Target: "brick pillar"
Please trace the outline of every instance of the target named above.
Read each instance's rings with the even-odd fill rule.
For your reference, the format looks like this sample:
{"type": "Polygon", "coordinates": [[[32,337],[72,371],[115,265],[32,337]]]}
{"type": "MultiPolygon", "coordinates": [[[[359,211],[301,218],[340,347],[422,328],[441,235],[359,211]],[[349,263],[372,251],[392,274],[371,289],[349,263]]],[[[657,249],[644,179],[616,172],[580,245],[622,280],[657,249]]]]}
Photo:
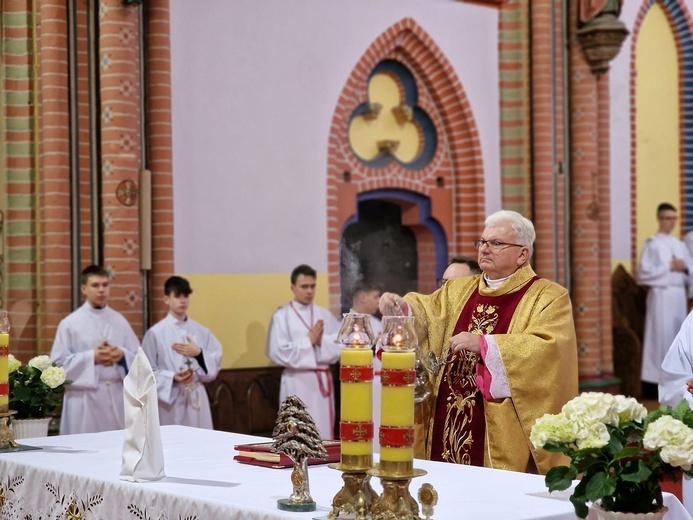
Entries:
{"type": "Polygon", "coordinates": [[[572,273],[573,285],[572,298],[578,343],[580,382],[597,385],[612,383],[605,380],[604,362],[610,356],[602,352],[612,350],[611,317],[611,289],[610,278],[604,274],[610,273],[608,140],[600,142],[608,133],[608,82],[606,78],[599,79],[592,73],[574,36],[577,29],[577,3],[573,1],[570,15],[571,23],[571,76],[572,80],[570,108],[571,132],[571,159],[572,273]]]}
{"type": "Polygon", "coordinates": [[[40,246],[38,261],[40,266],[38,312],[40,327],[38,341],[38,353],[50,352],[58,323],[72,310],[70,208],[70,144],[68,131],[69,125],[67,13],[64,0],[45,0],[40,3],[38,15],[41,21],[39,39],[41,51],[38,57],[40,79],[41,115],[40,195],[40,209],[38,223],[40,246]]]}
{"type": "Polygon", "coordinates": [[[170,17],[169,0],[150,0],[144,4],[147,8],[147,34],[146,45],[148,50],[146,70],[147,98],[148,166],[152,172],[152,275],[150,281],[151,323],[155,323],[166,314],[161,297],[165,280],[174,273],[173,256],[173,200],[172,149],[170,51],[170,17]]]}
{"type": "Polygon", "coordinates": [[[138,246],[139,222],[137,201],[128,192],[128,183],[136,190],[138,185],[140,162],[141,117],[140,108],[139,14],[137,6],[124,6],[121,0],[101,0],[100,5],[100,60],[101,135],[103,244],[104,266],[112,272],[110,305],[124,314],[137,334],[142,334],[142,321],[141,306],[142,296],[138,246]]]}
{"type": "Polygon", "coordinates": [[[613,338],[612,315],[611,280],[611,249],[610,178],[610,97],[609,74],[602,74],[597,81],[598,123],[598,191],[599,217],[598,221],[599,231],[599,278],[597,284],[600,289],[601,296],[600,305],[600,355],[602,379],[609,379],[613,377],[613,338]]]}
{"type": "Polygon", "coordinates": [[[24,358],[34,354],[36,350],[36,267],[33,260],[36,254],[36,237],[34,231],[34,223],[36,208],[35,177],[37,144],[36,137],[38,101],[35,96],[34,85],[32,78],[33,56],[32,38],[34,21],[31,9],[31,0],[3,0],[1,5],[3,20],[2,43],[2,96],[4,147],[2,154],[4,177],[2,235],[3,240],[2,255],[2,307],[10,312],[11,330],[11,349],[14,354],[24,358]]]}
{"type": "Polygon", "coordinates": [[[562,31],[561,16],[564,3],[559,0],[541,0],[532,3],[532,105],[533,109],[532,128],[533,145],[532,152],[533,203],[534,213],[526,216],[532,218],[536,226],[537,236],[534,264],[539,275],[567,285],[566,274],[565,235],[564,231],[565,213],[565,176],[562,172],[561,163],[563,148],[563,76],[562,31]]]}

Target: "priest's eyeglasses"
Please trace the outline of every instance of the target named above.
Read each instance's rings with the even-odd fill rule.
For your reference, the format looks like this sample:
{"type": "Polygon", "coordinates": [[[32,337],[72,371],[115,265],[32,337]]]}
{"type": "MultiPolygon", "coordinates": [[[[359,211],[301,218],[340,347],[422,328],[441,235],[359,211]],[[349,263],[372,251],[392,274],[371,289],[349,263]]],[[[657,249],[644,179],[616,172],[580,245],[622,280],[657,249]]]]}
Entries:
{"type": "Polygon", "coordinates": [[[524,245],[518,244],[508,243],[498,240],[492,240],[478,239],[474,241],[474,245],[477,250],[481,249],[485,245],[489,247],[492,251],[496,252],[504,249],[508,247],[525,247],[524,245]]]}

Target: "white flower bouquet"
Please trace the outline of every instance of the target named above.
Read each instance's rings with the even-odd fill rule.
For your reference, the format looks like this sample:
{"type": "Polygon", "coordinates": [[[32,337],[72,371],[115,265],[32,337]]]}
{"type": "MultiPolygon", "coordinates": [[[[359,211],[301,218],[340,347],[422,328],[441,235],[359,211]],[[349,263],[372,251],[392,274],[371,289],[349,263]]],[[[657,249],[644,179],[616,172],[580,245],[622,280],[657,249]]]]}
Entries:
{"type": "Polygon", "coordinates": [[[693,412],[685,401],[673,408],[665,406],[648,414],[647,410],[633,398],[603,393],[584,393],[565,404],[560,414],[547,414],[537,420],[531,430],[530,439],[535,448],[562,453],[570,457],[570,465],[554,467],[547,473],[545,481],[549,491],[570,489],[578,475],[583,476],[570,497],[578,517],[586,518],[588,511],[587,502],[598,502],[604,510],[638,513],[655,511],[662,507],[661,481],[667,476],[677,479],[680,471],[693,477],[693,412]]]}
{"type": "Polygon", "coordinates": [[[10,385],[9,408],[18,412],[16,418],[22,419],[29,418],[39,418],[44,417],[52,412],[60,405],[64,391],[64,385],[69,383],[66,379],[66,374],[63,368],[52,363],[47,355],[34,356],[25,366],[10,353],[8,360],[9,381],[10,385]]]}

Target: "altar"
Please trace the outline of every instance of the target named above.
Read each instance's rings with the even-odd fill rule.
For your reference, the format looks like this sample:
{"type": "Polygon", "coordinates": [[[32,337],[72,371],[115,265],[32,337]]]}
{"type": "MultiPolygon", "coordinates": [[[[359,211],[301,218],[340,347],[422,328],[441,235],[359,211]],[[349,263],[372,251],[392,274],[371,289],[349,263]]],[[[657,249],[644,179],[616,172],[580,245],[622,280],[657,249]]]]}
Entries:
{"type": "MultiPolygon", "coordinates": [[[[318,511],[306,513],[284,512],[276,508],[277,499],[291,495],[290,469],[273,469],[242,464],[233,460],[235,444],[263,441],[258,437],[179,426],[163,426],[161,431],[164,450],[166,478],[156,482],[134,483],[119,480],[123,431],[61,436],[22,440],[21,444],[37,446],[40,450],[0,454],[0,517],[4,520],[49,518],[157,520],[241,518],[251,520],[304,520],[327,517],[333,497],[342,486],[341,474],[323,465],[311,466],[309,472],[311,495],[318,505],[318,511]]],[[[542,476],[427,461],[415,460],[415,467],[426,470],[428,474],[412,481],[410,491],[414,497],[423,483],[431,483],[440,495],[434,518],[438,520],[456,520],[460,518],[481,518],[489,520],[533,519],[572,520],[576,518],[567,495],[552,496],[547,493],[542,476]]],[[[688,520],[692,519],[675,496],[666,493],[665,502],[670,509],[666,520],[688,520]]],[[[376,492],[381,491],[378,479],[372,480],[376,492]]]]}

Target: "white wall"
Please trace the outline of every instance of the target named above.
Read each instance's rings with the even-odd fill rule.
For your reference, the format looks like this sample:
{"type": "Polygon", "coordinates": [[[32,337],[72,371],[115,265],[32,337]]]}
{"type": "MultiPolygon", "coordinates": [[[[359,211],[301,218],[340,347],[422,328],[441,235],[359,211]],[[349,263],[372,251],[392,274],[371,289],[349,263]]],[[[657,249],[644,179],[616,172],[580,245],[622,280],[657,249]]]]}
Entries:
{"type": "Polygon", "coordinates": [[[433,38],[453,67],[464,88],[477,121],[486,176],[486,205],[489,212],[500,208],[497,9],[446,0],[171,0],[171,39],[172,48],[175,271],[189,273],[286,273],[299,263],[307,262],[320,271],[326,271],[326,173],[328,132],[338,97],[351,71],[367,48],[382,32],[401,19],[411,17],[433,38]]]}

